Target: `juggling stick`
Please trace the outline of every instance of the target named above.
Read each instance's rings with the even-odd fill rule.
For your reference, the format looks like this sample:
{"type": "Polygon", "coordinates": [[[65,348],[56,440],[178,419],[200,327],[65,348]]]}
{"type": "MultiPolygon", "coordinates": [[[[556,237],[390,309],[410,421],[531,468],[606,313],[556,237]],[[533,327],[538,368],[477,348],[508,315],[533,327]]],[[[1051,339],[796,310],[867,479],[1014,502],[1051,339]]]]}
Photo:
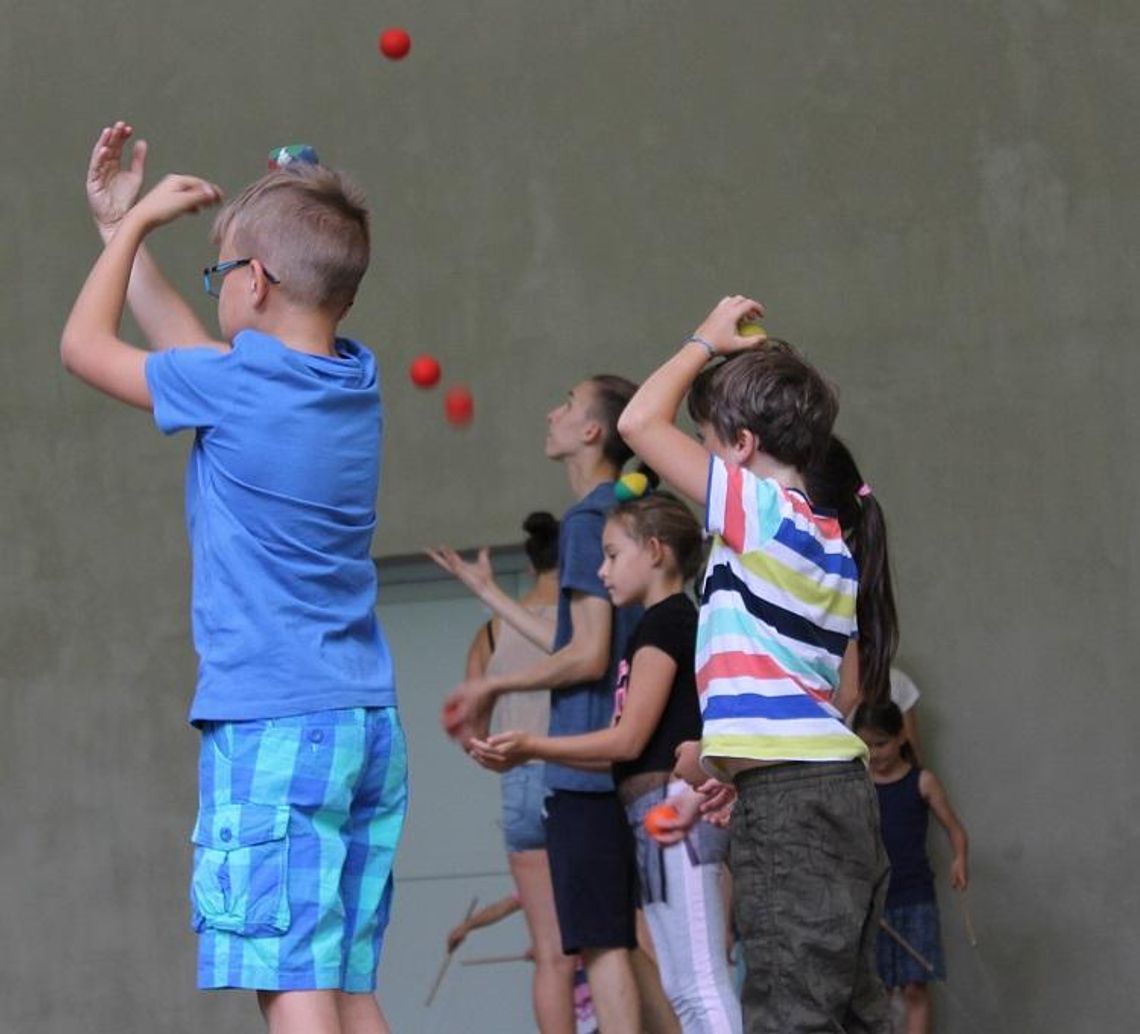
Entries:
{"type": "Polygon", "coordinates": [[[934,966],[920,953],[897,931],[884,919],[880,919],[880,925],[884,932],[893,939],[929,973],[933,974],[934,966]]]}
{"type": "Polygon", "coordinates": [[[528,953],[507,955],[489,956],[463,960],[460,963],[465,966],[469,966],[530,961],[532,956],[528,953]]]}
{"type": "MultiPolygon", "coordinates": [[[[445,954],[434,982],[425,1001],[425,1007],[430,1006],[444,978],[456,949],[449,949],[445,954]]],[[[478,903],[478,897],[474,896],[471,900],[469,907],[464,918],[464,924],[468,921],[474,913],[478,903]]]]}
{"type": "Polygon", "coordinates": [[[972,918],[971,912],[965,890],[959,893],[959,901],[967,936],[968,942],[970,946],[976,948],[978,945],[978,941],[972,918]]]}

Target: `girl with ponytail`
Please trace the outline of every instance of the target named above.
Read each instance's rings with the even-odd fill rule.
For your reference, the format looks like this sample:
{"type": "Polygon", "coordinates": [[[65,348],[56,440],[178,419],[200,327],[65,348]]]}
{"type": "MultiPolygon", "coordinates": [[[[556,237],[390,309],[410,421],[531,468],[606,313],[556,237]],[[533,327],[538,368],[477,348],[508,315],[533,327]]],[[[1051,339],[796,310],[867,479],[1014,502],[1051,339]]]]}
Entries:
{"type": "MultiPolygon", "coordinates": [[[[846,542],[856,562],[859,571],[856,611],[860,633],[858,641],[860,683],[863,702],[875,705],[890,701],[890,666],[898,644],[898,623],[890,569],[885,515],[869,484],[864,479],[848,447],[836,436],[832,436],[823,455],[807,469],[805,477],[808,494],[814,504],[835,511],[846,542]]],[[[837,704],[847,715],[859,701],[842,701],[837,704]]]]}

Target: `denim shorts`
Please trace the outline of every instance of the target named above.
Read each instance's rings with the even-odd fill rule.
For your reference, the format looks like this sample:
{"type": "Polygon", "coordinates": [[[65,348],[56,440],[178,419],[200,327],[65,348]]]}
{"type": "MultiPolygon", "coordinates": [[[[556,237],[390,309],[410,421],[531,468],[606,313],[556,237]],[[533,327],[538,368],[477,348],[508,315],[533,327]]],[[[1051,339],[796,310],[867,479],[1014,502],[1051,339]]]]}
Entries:
{"type": "Polygon", "coordinates": [[[191,887],[192,925],[199,935],[198,983],[201,988],[241,988],[265,990],[338,989],[351,992],[373,991],[391,902],[393,858],[403,823],[407,799],[407,764],[404,737],[395,707],[346,709],[255,721],[203,723],[199,775],[199,812],[192,838],[195,848],[191,887]]]}
{"type": "Polygon", "coordinates": [[[540,763],[531,763],[518,766],[503,773],[501,779],[502,826],[507,853],[515,853],[523,851],[544,849],[546,845],[546,835],[544,821],[544,803],[547,792],[544,781],[544,765],[540,763]]]}

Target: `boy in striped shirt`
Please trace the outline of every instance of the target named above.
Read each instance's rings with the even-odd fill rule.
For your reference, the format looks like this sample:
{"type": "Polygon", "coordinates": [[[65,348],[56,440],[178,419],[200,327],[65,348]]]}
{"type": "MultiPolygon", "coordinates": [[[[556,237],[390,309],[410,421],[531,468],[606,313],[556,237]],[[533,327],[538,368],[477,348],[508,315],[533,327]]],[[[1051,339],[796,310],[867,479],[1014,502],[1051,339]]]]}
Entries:
{"type": "Polygon", "coordinates": [[[784,343],[740,334],[740,322],[764,312],[758,302],[735,296],[723,299],[679,352],[644,382],[619,421],[619,431],[637,454],[682,492],[703,505],[713,545],[702,591],[696,663],[703,722],[699,764],[704,771],[734,784],[738,797],[732,825],[731,865],[734,878],[734,916],[745,953],[744,1017],[748,1032],[808,1030],[887,1031],[886,999],[875,972],[874,946],[888,869],[879,834],[874,791],[865,770],[866,750],[842,719],[858,697],[855,603],[858,573],[834,517],[814,510],[805,490],[803,473],[829,440],[837,409],[835,395],[819,373],[784,343]],[[680,402],[689,389],[689,409],[703,440],[697,443],[673,424],[680,402]],[[731,357],[701,373],[708,359],[731,357]]]}

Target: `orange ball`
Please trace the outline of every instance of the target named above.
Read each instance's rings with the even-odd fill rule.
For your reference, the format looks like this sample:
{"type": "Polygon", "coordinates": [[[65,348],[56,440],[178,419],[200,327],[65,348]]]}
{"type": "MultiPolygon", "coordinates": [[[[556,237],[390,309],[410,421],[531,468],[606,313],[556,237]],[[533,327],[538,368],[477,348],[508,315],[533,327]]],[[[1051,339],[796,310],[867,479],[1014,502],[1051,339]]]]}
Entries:
{"type": "Polygon", "coordinates": [[[409,53],[411,46],[410,36],[404,28],[392,27],[384,30],[380,35],[378,47],[381,53],[386,57],[393,60],[399,60],[403,58],[409,53]]]}
{"type": "Polygon", "coordinates": [[[676,807],[666,802],[651,807],[644,818],[644,825],[648,833],[655,839],[659,839],[664,832],[661,823],[665,821],[674,822],[680,817],[676,807]]]}
{"type": "Polygon", "coordinates": [[[452,425],[461,426],[470,423],[473,418],[473,410],[474,406],[472,394],[465,386],[459,385],[449,389],[445,396],[444,405],[446,418],[452,425]]]}

